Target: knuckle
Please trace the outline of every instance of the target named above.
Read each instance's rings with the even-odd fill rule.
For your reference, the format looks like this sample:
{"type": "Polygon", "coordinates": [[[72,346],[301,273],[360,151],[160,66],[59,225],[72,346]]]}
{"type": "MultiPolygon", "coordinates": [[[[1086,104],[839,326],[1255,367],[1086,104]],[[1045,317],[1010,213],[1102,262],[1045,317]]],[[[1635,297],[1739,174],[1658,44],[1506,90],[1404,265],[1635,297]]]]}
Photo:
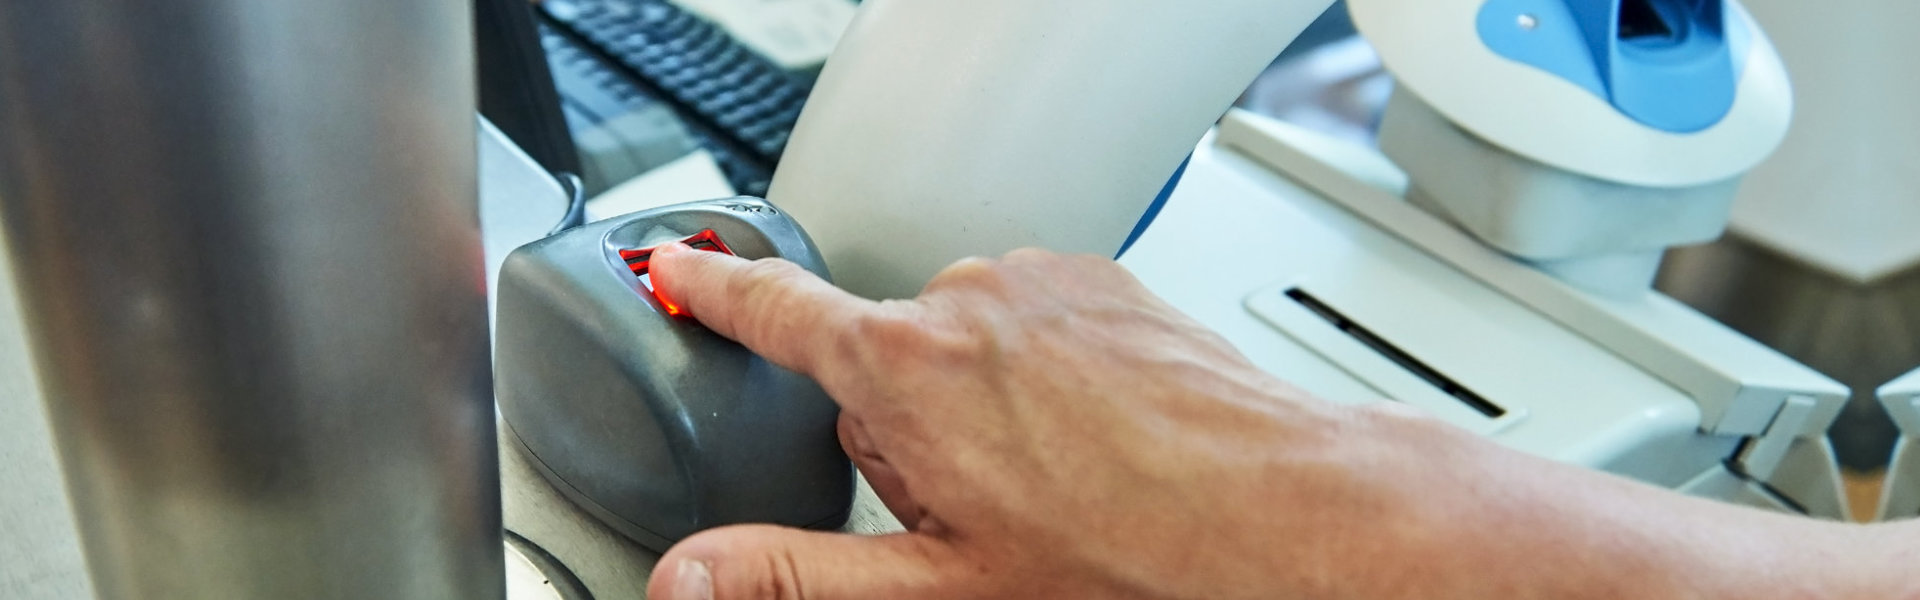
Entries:
{"type": "Polygon", "coordinates": [[[935,279],[963,279],[980,276],[994,271],[998,261],[984,257],[972,256],[956,261],[936,274],[935,279]]]}
{"type": "Polygon", "coordinates": [[[749,303],[781,303],[792,288],[792,284],[808,276],[809,272],[795,264],[782,259],[763,259],[750,263],[742,269],[729,287],[728,292],[733,298],[749,303]]]}
{"type": "MultiPolygon", "coordinates": [[[[904,360],[949,364],[963,362],[982,353],[983,341],[963,328],[953,327],[947,322],[917,310],[882,310],[857,318],[855,324],[861,345],[881,360],[890,362],[904,360]]],[[[902,304],[901,309],[910,308],[902,304]]]]}
{"type": "Polygon", "coordinates": [[[1075,254],[1067,258],[1077,267],[1091,270],[1097,273],[1110,273],[1125,274],[1131,277],[1131,272],[1127,270],[1111,257],[1089,254],[1075,254]]]}
{"type": "Polygon", "coordinates": [[[766,563],[763,567],[765,576],[761,578],[754,597],[769,600],[809,600],[796,559],[791,552],[780,551],[765,554],[766,563]]]}
{"type": "Polygon", "coordinates": [[[726,287],[726,293],[744,309],[735,315],[735,327],[753,334],[767,333],[763,329],[770,327],[779,320],[766,318],[775,311],[766,309],[787,304],[794,291],[793,284],[812,274],[793,262],[775,258],[754,261],[741,269],[726,287]]]}
{"type": "Polygon", "coordinates": [[[807,276],[809,272],[793,262],[778,258],[769,258],[753,261],[742,269],[739,281],[748,286],[767,286],[786,282],[807,276]]]}
{"type": "Polygon", "coordinates": [[[869,342],[885,350],[891,350],[918,346],[929,334],[928,327],[921,320],[905,315],[905,311],[884,309],[863,314],[854,319],[855,337],[869,342]]]}
{"type": "Polygon", "coordinates": [[[996,341],[989,336],[966,331],[943,328],[933,328],[920,338],[920,349],[938,363],[951,365],[975,363],[991,353],[996,341]]]}
{"type": "Polygon", "coordinates": [[[1046,249],[1035,247],[1024,247],[1009,251],[1002,260],[1012,263],[1039,263],[1050,262],[1058,259],[1062,256],[1046,249]]]}
{"type": "Polygon", "coordinates": [[[993,280],[998,277],[998,262],[982,257],[968,257],[955,262],[937,273],[928,283],[925,290],[930,291],[959,287],[973,287],[993,280]]]}
{"type": "Polygon", "coordinates": [[[1062,254],[1039,248],[1023,248],[1009,253],[1004,259],[1004,263],[1018,272],[1018,276],[1031,279],[1062,280],[1112,284],[1119,277],[1132,277],[1127,270],[1109,257],[1084,253],[1062,254]]]}

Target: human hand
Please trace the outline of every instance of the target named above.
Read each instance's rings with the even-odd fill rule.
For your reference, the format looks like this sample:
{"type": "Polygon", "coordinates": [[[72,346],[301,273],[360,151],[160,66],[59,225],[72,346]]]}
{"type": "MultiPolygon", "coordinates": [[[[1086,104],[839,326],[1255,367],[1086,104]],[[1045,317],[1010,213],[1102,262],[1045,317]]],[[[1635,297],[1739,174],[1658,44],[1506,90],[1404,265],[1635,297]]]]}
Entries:
{"type": "Polygon", "coordinates": [[[1160,301],[1112,261],[1019,250],[1000,260],[968,259],[939,274],[914,301],[873,302],[853,297],[789,263],[663,248],[654,257],[655,286],[707,325],[781,365],[811,375],[842,405],[841,443],[909,533],[869,538],[748,525],[705,532],[678,544],[658,565],[649,594],[659,600],[848,600],[918,598],[1108,598],[1647,597],[1727,591],[1804,567],[1743,579],[1714,573],[1712,554],[1747,556],[1778,545],[1773,536],[1799,522],[1696,500],[1509,451],[1398,406],[1347,407],[1316,400],[1254,368],[1224,340],[1160,301]],[[1696,531],[1710,539],[1702,544],[1675,533],[1696,531]]]}

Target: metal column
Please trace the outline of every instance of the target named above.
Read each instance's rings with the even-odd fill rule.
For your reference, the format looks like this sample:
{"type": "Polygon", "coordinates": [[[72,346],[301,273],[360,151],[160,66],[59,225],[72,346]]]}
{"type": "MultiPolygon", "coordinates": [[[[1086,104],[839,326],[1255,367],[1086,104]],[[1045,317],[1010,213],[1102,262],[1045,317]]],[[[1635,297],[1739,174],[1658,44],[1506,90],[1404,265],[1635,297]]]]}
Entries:
{"type": "Polygon", "coordinates": [[[105,598],[497,598],[503,596],[499,490],[488,364],[484,273],[475,204],[474,81],[469,3],[461,0],[292,2],[248,0],[94,0],[85,2],[0,2],[0,205],[32,346],[95,588],[105,598]]]}

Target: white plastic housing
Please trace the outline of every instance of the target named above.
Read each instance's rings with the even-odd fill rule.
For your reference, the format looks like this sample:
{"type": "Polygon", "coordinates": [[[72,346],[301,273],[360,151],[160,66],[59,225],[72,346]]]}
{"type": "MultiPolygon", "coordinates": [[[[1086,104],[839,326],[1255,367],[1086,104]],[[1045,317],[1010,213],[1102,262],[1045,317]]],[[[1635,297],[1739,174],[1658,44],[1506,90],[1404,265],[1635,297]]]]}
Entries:
{"type": "Polygon", "coordinates": [[[868,0],[825,67],[771,186],[769,199],[808,228],[841,286],[868,297],[911,297],[937,271],[961,257],[998,254],[1024,245],[1113,256],[1180,162],[1253,78],[1307,25],[1330,5],[1329,0],[1217,0],[1201,4],[1146,0],[868,0]]]}
{"type": "Polygon", "coordinates": [[[1902,436],[1896,444],[1883,489],[1877,520],[1885,521],[1910,519],[1920,516],[1920,370],[1915,370],[1887,384],[1877,391],[1882,405],[1902,431],[1902,436]]]}
{"type": "Polygon", "coordinates": [[[1730,179],[1748,171],[1768,156],[1786,136],[1793,109],[1793,97],[1785,68],[1770,41],[1739,3],[1728,2],[1728,19],[1738,19],[1751,35],[1735,41],[1734,48],[1746,48],[1732,109],[1722,122],[1690,135],[1669,133],[1640,124],[1588,90],[1559,77],[1492,52],[1478,35],[1474,19],[1484,0],[1348,0],[1356,26],[1378,50],[1384,64],[1401,83],[1455,123],[1483,139],[1534,160],[1589,177],[1648,187],[1689,187],[1730,179]]]}
{"type": "Polygon", "coordinates": [[[1735,178],[1691,186],[1660,188],[1621,184],[1549,166],[1486,142],[1448,120],[1415,95],[1401,88],[1393,93],[1381,125],[1379,146],[1411,179],[1408,199],[1470,232],[1479,240],[1588,291],[1624,297],[1649,290],[1666,247],[1712,241],[1724,232],[1740,179],[1735,178]]]}

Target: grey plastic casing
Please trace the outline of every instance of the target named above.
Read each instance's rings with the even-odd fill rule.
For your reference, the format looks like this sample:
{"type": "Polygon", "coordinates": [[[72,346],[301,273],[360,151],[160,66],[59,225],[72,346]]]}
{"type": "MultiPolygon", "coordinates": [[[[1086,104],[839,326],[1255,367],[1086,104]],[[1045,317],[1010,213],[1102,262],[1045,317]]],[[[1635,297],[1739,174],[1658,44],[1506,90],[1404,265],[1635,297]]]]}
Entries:
{"type": "Polygon", "coordinates": [[[620,251],[645,249],[712,230],[734,254],[746,258],[783,257],[826,279],[829,274],[813,242],[795,222],[762,199],[743,197],[666,206],[584,226],[518,248],[507,257],[500,275],[495,357],[497,398],[506,424],[545,477],[569,499],[617,531],[656,551],[699,531],[728,524],[765,523],[832,529],[845,523],[852,501],[855,475],[836,437],[837,406],[813,380],[778,366],[686,317],[671,316],[622,259],[620,251]]]}

